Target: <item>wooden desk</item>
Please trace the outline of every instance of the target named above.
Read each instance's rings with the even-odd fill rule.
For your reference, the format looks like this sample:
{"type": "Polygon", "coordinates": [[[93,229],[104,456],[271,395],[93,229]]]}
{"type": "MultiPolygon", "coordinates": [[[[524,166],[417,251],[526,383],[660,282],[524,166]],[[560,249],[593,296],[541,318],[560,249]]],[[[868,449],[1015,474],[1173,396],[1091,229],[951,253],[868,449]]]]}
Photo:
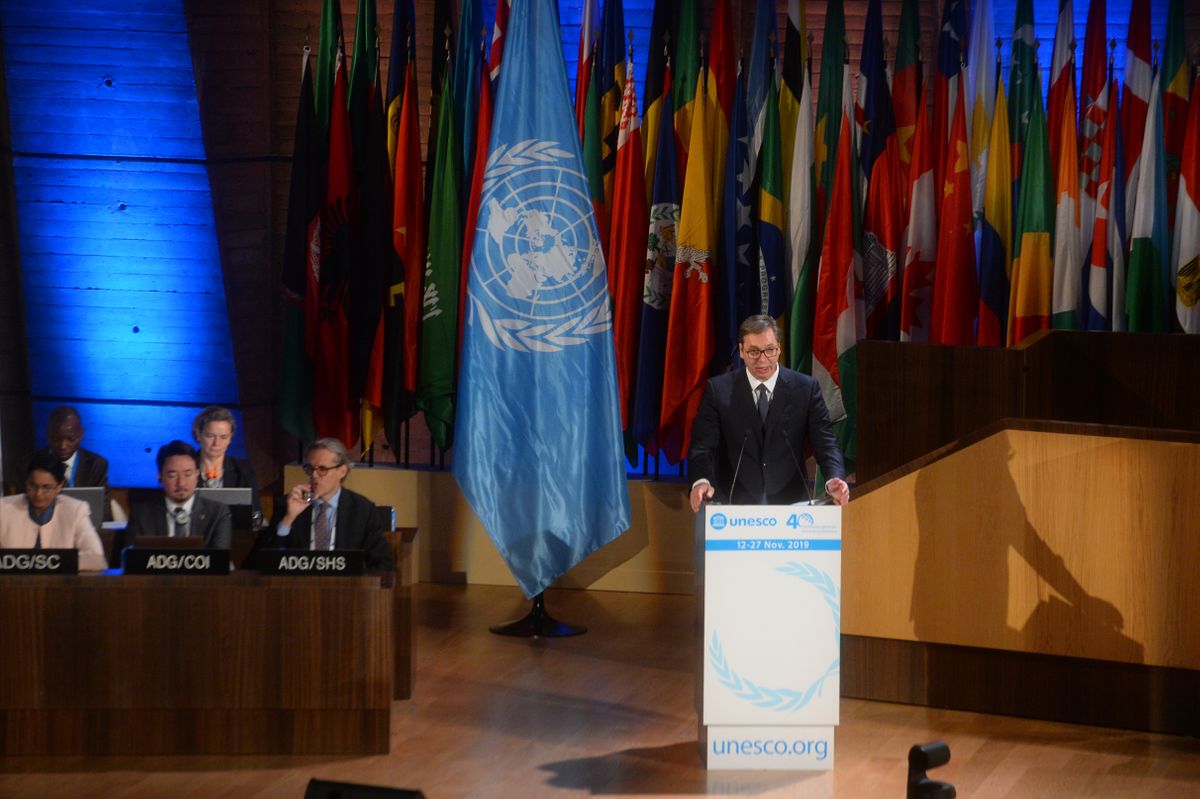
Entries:
{"type": "Polygon", "coordinates": [[[235,573],[225,577],[90,575],[74,577],[0,577],[0,755],[331,754],[387,753],[388,749],[393,670],[393,596],[390,577],[265,577],[252,573],[235,573]]]}
{"type": "Polygon", "coordinates": [[[413,542],[417,533],[417,528],[405,527],[386,533],[396,569],[394,592],[393,622],[395,654],[393,685],[393,699],[411,699],[414,679],[415,637],[415,605],[409,562],[412,558],[413,542]]]}

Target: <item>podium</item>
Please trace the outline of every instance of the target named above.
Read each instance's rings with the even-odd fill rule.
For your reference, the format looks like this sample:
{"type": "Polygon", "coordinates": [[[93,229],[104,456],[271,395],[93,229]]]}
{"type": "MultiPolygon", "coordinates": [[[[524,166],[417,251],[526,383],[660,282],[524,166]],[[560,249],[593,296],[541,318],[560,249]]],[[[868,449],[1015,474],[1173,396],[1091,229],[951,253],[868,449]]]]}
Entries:
{"type": "Polygon", "coordinates": [[[764,506],[708,505],[697,519],[697,607],[698,663],[696,667],[699,737],[707,769],[831,770],[834,762],[834,730],[840,719],[841,509],[836,506],[764,506]]]}

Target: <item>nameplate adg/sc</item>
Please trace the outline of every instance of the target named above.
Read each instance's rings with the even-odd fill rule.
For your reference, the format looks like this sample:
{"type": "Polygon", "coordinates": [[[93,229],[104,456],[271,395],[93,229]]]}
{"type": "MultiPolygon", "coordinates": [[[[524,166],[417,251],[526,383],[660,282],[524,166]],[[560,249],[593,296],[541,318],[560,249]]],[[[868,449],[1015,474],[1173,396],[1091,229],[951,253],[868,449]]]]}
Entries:
{"type": "Polygon", "coordinates": [[[78,573],[78,551],[70,548],[63,549],[56,548],[52,549],[8,549],[0,550],[0,574],[11,575],[27,574],[32,575],[59,574],[64,575],[74,575],[78,573]]]}
{"type": "Polygon", "coordinates": [[[359,550],[344,550],[314,551],[294,549],[264,550],[258,554],[259,571],[263,574],[285,576],[356,576],[365,574],[364,554],[359,550]]]}
{"type": "Polygon", "coordinates": [[[227,575],[230,571],[230,554],[228,550],[211,550],[149,549],[127,548],[122,555],[122,567],[126,574],[216,575],[227,575]]]}

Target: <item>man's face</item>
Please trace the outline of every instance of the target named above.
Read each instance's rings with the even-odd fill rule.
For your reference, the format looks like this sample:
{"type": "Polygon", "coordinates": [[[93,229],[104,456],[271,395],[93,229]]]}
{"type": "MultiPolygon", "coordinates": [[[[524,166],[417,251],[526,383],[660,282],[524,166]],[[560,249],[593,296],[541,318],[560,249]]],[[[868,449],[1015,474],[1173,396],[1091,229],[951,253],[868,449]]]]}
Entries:
{"type": "Polygon", "coordinates": [[[76,452],[83,438],[83,429],[79,418],[71,416],[49,429],[47,435],[49,447],[61,461],[66,461],[76,452]]]}
{"type": "Polygon", "coordinates": [[[184,503],[193,495],[196,489],[198,480],[198,469],[194,459],[186,455],[172,455],[165,460],[159,475],[160,482],[167,497],[177,503],[184,503]]]}
{"type": "Polygon", "coordinates": [[[348,466],[338,464],[337,456],[329,450],[318,448],[311,451],[306,458],[305,472],[309,474],[310,489],[314,499],[329,499],[337,491],[348,472],[348,466]]]}
{"type": "Polygon", "coordinates": [[[780,352],[777,339],[773,330],[769,329],[763,332],[747,334],[739,344],[739,354],[753,376],[760,381],[766,380],[773,374],[777,367],[777,362],[780,352]]]}

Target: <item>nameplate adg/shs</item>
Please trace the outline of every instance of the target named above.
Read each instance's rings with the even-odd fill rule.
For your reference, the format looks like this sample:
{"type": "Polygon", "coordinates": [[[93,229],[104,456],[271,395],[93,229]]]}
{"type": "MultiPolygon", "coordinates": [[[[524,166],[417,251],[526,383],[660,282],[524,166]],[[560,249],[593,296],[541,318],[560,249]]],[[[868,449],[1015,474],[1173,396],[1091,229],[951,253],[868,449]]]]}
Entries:
{"type": "Polygon", "coordinates": [[[78,574],[78,551],[74,549],[10,549],[0,550],[0,574],[9,575],[41,575],[50,574],[73,575],[78,574]]]}
{"type": "Polygon", "coordinates": [[[274,576],[356,576],[365,574],[364,554],[359,550],[333,550],[320,552],[284,549],[286,550],[265,550],[259,553],[258,567],[261,573],[274,576]]]}
{"type": "Polygon", "coordinates": [[[217,575],[230,574],[230,554],[228,550],[196,550],[127,548],[122,555],[123,570],[127,574],[217,575]]]}

